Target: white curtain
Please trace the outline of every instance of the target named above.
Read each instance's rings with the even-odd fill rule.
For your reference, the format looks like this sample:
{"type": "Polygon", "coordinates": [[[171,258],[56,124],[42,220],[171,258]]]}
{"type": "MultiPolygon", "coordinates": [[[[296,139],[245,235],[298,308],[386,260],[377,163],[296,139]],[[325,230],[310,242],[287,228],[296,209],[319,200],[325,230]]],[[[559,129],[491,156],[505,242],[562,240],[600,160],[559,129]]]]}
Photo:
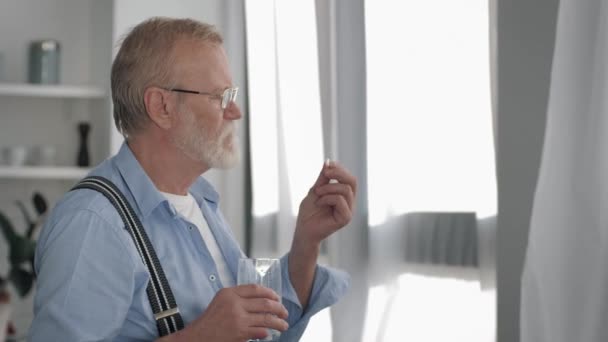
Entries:
{"type": "Polygon", "coordinates": [[[495,291],[484,292],[479,265],[486,260],[480,260],[480,228],[494,229],[496,212],[496,181],[491,96],[490,2],[486,0],[462,1],[447,0],[365,1],[367,88],[367,162],[371,278],[364,341],[444,341],[449,340],[494,341],[495,291]]]}
{"type": "MultiPolygon", "coordinates": [[[[289,1],[269,0],[245,0],[248,70],[249,122],[252,200],[251,247],[250,255],[255,256],[280,256],[287,252],[291,246],[297,212],[301,201],[317,178],[325,158],[320,96],[315,5],[314,0],[289,1]]],[[[312,318],[301,342],[330,342],[332,331],[328,310],[324,310],[312,318]]],[[[320,263],[329,262],[323,254],[320,263]]]]}
{"type": "Polygon", "coordinates": [[[315,341],[444,341],[448,338],[472,341],[492,341],[494,330],[493,292],[488,297],[481,292],[479,265],[487,261],[478,259],[477,254],[485,247],[478,244],[479,222],[493,231],[496,200],[490,78],[490,37],[488,1],[409,1],[317,0],[307,0],[291,2],[246,0],[247,44],[253,212],[253,255],[281,254],[289,248],[297,205],[316,176],[324,157],[335,159],[354,173],[359,179],[357,210],[351,224],[330,239],[321,261],[349,271],[353,279],[351,292],[331,309],[331,327],[323,315],[307,329],[315,341]],[[419,241],[401,239],[408,220],[410,226],[430,227],[422,238],[432,237],[435,230],[439,239],[429,241],[428,248],[419,248],[419,241]],[[433,265],[432,272],[423,265],[406,265],[406,249],[433,265]],[[457,259],[456,265],[446,266],[457,259]]]}
{"type": "Polygon", "coordinates": [[[482,292],[480,285],[492,288],[494,284],[493,246],[489,246],[495,233],[496,196],[490,78],[490,10],[488,1],[337,1],[317,1],[318,23],[323,32],[319,34],[324,122],[328,130],[329,152],[356,174],[359,180],[357,212],[349,227],[330,240],[329,255],[333,264],[348,271],[353,277],[353,286],[347,297],[332,308],[334,341],[395,341],[408,340],[441,341],[460,338],[470,341],[493,341],[495,332],[494,291],[482,292]],[[475,245],[475,252],[483,255],[477,267],[463,262],[468,242],[475,245]],[[408,225],[426,229],[419,241],[407,240],[403,235],[408,225]],[[408,252],[426,261],[425,265],[406,263],[408,252]],[[442,262],[457,259],[459,266],[445,266],[442,262]]]}
{"type": "Polygon", "coordinates": [[[254,245],[253,252],[265,255],[269,253],[282,254],[289,250],[299,204],[315,181],[324,161],[320,102],[314,1],[300,1],[287,3],[279,1],[259,1],[251,0],[245,2],[247,19],[247,42],[251,163],[254,245]]]}
{"type": "Polygon", "coordinates": [[[608,217],[605,213],[608,202],[608,111],[607,65],[608,61],[608,4],[602,0],[561,0],[559,11],[545,139],[541,167],[536,191],[522,282],[521,311],[521,342],[570,342],[575,341],[596,342],[608,340],[608,228],[608,217]]]}

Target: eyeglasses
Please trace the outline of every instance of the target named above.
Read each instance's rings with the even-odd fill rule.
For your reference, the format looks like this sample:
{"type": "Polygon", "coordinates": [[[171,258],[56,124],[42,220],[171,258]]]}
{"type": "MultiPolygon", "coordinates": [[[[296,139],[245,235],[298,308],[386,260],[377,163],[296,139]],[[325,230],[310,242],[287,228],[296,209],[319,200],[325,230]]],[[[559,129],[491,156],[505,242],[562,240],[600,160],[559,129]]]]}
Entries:
{"type": "Polygon", "coordinates": [[[237,97],[239,87],[232,87],[230,88],[226,88],[221,95],[207,92],[202,92],[190,90],[175,88],[167,89],[171,91],[186,93],[204,95],[211,96],[221,100],[221,106],[222,110],[226,109],[226,108],[230,102],[235,102],[237,97]]]}

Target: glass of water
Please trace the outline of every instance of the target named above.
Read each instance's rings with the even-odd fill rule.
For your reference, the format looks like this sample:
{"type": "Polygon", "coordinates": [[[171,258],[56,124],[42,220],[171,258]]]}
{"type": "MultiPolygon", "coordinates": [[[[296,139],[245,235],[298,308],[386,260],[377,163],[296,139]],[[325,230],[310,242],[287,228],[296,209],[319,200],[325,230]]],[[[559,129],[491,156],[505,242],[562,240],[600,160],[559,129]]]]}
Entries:
{"type": "MultiPolygon", "coordinates": [[[[268,258],[241,258],[239,261],[237,279],[237,285],[252,284],[258,284],[271,289],[281,297],[282,294],[281,271],[280,259],[268,258]]],[[[249,340],[254,342],[263,341],[278,341],[281,333],[280,331],[273,329],[268,329],[268,335],[265,339],[249,340]]]]}

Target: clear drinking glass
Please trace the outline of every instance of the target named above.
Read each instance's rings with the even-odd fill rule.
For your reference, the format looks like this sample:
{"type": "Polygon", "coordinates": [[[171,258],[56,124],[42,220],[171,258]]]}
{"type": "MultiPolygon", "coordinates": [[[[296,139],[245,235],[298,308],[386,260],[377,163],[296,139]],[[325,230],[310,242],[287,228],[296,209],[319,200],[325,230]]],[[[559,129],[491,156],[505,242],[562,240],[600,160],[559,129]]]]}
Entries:
{"type": "MultiPolygon", "coordinates": [[[[281,297],[282,292],[281,271],[280,259],[266,258],[241,258],[239,261],[237,279],[237,285],[250,284],[258,284],[271,289],[281,297]]],[[[273,329],[268,329],[268,336],[264,339],[248,340],[253,342],[264,341],[278,341],[281,333],[280,331],[273,329]]]]}

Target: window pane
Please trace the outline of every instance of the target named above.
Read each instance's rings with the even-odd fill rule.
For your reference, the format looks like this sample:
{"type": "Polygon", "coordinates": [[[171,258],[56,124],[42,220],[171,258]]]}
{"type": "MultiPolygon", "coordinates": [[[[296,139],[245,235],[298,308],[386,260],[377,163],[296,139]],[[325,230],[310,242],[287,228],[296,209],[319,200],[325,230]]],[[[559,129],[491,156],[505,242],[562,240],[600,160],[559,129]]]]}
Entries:
{"type": "Polygon", "coordinates": [[[314,0],[301,1],[276,1],[277,41],[277,49],[279,73],[280,105],[287,171],[289,179],[289,186],[292,203],[292,214],[296,215],[300,202],[314,182],[323,164],[323,145],[319,87],[317,38],[314,0]]]}
{"type": "Polygon", "coordinates": [[[249,0],[245,2],[246,9],[247,59],[250,139],[253,197],[253,215],[259,217],[277,212],[279,206],[278,173],[277,93],[275,48],[276,42],[274,16],[274,1],[255,1],[249,0]]]}
{"type": "Polygon", "coordinates": [[[368,115],[368,159],[370,222],[372,226],[381,223],[388,217],[414,211],[475,211],[482,217],[496,214],[496,188],[490,95],[489,18],[487,0],[406,0],[400,1],[376,0],[365,2],[368,115]]]}

